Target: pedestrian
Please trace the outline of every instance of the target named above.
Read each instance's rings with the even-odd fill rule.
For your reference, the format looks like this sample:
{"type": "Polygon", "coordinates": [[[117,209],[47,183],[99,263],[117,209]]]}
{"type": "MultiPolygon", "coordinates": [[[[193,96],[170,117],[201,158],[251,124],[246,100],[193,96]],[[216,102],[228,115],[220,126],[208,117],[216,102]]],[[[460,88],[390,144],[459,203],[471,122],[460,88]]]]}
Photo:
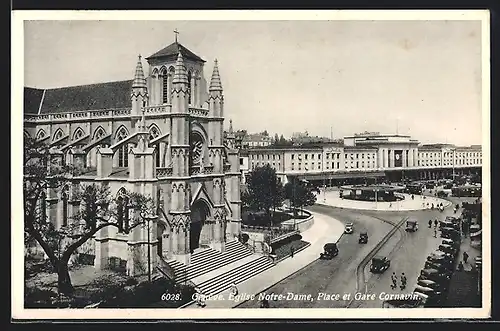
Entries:
{"type": "Polygon", "coordinates": [[[414,195],[412,193],[411,198],[413,201],[414,199],[414,195]]]}
{"type": "Polygon", "coordinates": [[[463,254],[463,260],[466,265],[467,263],[468,257],[469,257],[466,251],[464,251],[463,254]]]}
{"type": "Polygon", "coordinates": [[[434,228],[434,237],[437,238],[437,228],[434,228]]]}
{"type": "Polygon", "coordinates": [[[389,208],[393,207],[392,206],[392,203],[390,203],[389,208]]]}
{"type": "Polygon", "coordinates": [[[429,220],[428,225],[429,228],[433,227],[432,226],[432,220],[429,220]]]}
{"type": "Polygon", "coordinates": [[[437,228],[438,224],[439,223],[437,219],[435,219],[434,224],[434,228],[437,228]]]}
{"type": "Polygon", "coordinates": [[[294,248],[292,245],[290,248],[290,253],[292,259],[294,255],[294,248]]]}
{"type": "Polygon", "coordinates": [[[391,279],[392,283],[391,287],[393,290],[397,288],[397,276],[395,272],[393,272],[392,276],[391,274],[391,279]]]}
{"type": "Polygon", "coordinates": [[[405,277],[404,271],[401,275],[401,284],[400,289],[403,290],[406,288],[407,280],[406,275],[405,277]]]}

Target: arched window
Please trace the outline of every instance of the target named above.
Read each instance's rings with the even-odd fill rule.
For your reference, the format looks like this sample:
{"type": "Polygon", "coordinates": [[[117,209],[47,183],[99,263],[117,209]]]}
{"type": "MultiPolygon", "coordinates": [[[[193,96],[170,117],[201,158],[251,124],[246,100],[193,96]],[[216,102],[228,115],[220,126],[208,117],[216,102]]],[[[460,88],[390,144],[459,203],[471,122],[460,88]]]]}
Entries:
{"type": "Polygon", "coordinates": [[[121,190],[117,199],[117,217],[118,231],[121,232],[128,232],[129,228],[129,199],[124,190],[121,190]]]}
{"type": "Polygon", "coordinates": [[[62,226],[67,226],[68,224],[68,205],[69,195],[67,191],[67,188],[65,188],[62,194],[62,198],[61,196],[62,202],[62,226]]]}
{"type": "Polygon", "coordinates": [[[188,95],[189,95],[188,99],[188,103],[191,104],[192,102],[192,88],[191,83],[192,77],[192,73],[190,70],[188,73],[188,95]]]}
{"type": "Polygon", "coordinates": [[[39,208],[40,214],[40,220],[42,224],[47,222],[47,217],[46,212],[47,214],[46,205],[46,194],[45,192],[41,192],[39,200],[39,202],[40,210],[39,208]]]}
{"type": "Polygon", "coordinates": [[[63,131],[60,129],[58,129],[54,135],[53,141],[56,141],[62,138],[63,136],[63,131]]]}
{"type": "Polygon", "coordinates": [[[41,139],[45,138],[46,134],[44,130],[43,129],[41,130],[37,133],[36,139],[38,140],[42,140],[41,139]]]}
{"type": "Polygon", "coordinates": [[[166,70],[164,70],[161,72],[162,82],[163,96],[162,100],[163,104],[165,104],[169,102],[169,76],[166,70]]]}
{"type": "MultiPolygon", "coordinates": [[[[160,136],[160,132],[158,127],[154,124],[149,128],[150,136],[150,140],[152,140],[160,136]]],[[[158,151],[156,154],[155,161],[156,167],[160,167],[160,156],[158,151]]],[[[159,145],[157,145],[157,149],[159,149],[159,145]]]]}
{"type": "Polygon", "coordinates": [[[81,128],[77,128],[74,133],[73,138],[73,140],[76,140],[82,137],[83,137],[84,133],[82,129],[81,128]]]}
{"type": "Polygon", "coordinates": [[[100,139],[105,136],[105,131],[102,127],[98,127],[95,132],[94,135],[94,140],[96,140],[100,139]]]}
{"type": "MultiPolygon", "coordinates": [[[[128,144],[123,144],[118,150],[118,166],[121,167],[128,167],[128,144]]],[[[128,133],[124,127],[122,127],[118,132],[116,136],[116,141],[120,141],[124,139],[128,136],[128,133]]]]}

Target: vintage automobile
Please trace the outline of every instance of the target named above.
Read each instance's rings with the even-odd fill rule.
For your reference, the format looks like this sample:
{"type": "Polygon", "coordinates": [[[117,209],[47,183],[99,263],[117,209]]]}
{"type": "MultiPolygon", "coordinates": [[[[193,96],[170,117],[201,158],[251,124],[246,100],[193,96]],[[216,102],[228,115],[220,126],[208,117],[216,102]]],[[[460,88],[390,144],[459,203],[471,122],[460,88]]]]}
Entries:
{"type": "Polygon", "coordinates": [[[367,244],[368,242],[368,236],[367,232],[361,232],[359,238],[359,244],[367,244]]]}
{"type": "Polygon", "coordinates": [[[426,307],[437,307],[441,300],[441,295],[437,293],[434,289],[427,287],[416,285],[414,291],[414,292],[421,293],[427,296],[428,297],[426,301],[426,307]]]}
{"type": "Polygon", "coordinates": [[[437,250],[433,252],[428,256],[438,258],[446,261],[450,263],[454,263],[455,261],[455,257],[452,255],[448,253],[443,252],[439,250],[437,250]]]}
{"type": "Polygon", "coordinates": [[[450,245],[440,244],[438,248],[439,250],[452,255],[452,256],[456,256],[458,252],[458,249],[455,247],[450,245]]]}
{"type": "Polygon", "coordinates": [[[417,282],[417,285],[433,289],[437,295],[439,295],[443,294],[446,288],[446,287],[435,282],[431,280],[426,279],[422,279],[417,282]]]}
{"type": "Polygon", "coordinates": [[[453,246],[453,247],[458,248],[460,247],[460,243],[461,242],[457,241],[451,239],[443,238],[441,244],[453,246]]]}
{"type": "Polygon", "coordinates": [[[426,269],[433,269],[437,270],[441,273],[445,274],[449,276],[453,273],[453,270],[452,265],[446,264],[441,264],[437,262],[433,261],[426,261],[424,267],[426,269]]]}
{"type": "Polygon", "coordinates": [[[423,269],[422,271],[421,269],[421,273],[417,280],[418,281],[422,279],[426,279],[431,280],[441,285],[445,285],[449,282],[450,276],[435,269],[423,269]]]}
{"type": "Polygon", "coordinates": [[[438,264],[443,266],[450,270],[453,269],[453,264],[454,266],[453,259],[451,258],[449,259],[444,256],[430,255],[427,258],[426,262],[429,262],[438,264]]]}
{"type": "Polygon", "coordinates": [[[456,230],[456,231],[460,231],[460,227],[459,223],[457,223],[446,221],[441,221],[440,224],[440,229],[442,230],[446,228],[450,228],[456,230]]]}
{"type": "Polygon", "coordinates": [[[372,261],[370,267],[370,271],[373,273],[382,273],[386,271],[390,266],[390,261],[387,257],[377,256],[372,258],[372,261]]]}
{"type": "Polygon", "coordinates": [[[408,220],[406,223],[406,228],[405,230],[409,232],[414,232],[418,230],[418,222],[415,220],[408,220]]]}
{"type": "Polygon", "coordinates": [[[350,223],[346,223],[344,233],[348,234],[352,234],[354,230],[354,226],[353,223],[349,222],[350,223]]]}
{"type": "Polygon", "coordinates": [[[453,228],[447,227],[445,227],[441,229],[441,238],[451,239],[457,241],[455,240],[460,240],[461,236],[459,231],[458,231],[453,228]]]}
{"type": "Polygon", "coordinates": [[[336,243],[328,243],[324,245],[324,253],[323,251],[320,255],[320,259],[331,259],[337,256],[339,252],[338,248],[336,243]]]}

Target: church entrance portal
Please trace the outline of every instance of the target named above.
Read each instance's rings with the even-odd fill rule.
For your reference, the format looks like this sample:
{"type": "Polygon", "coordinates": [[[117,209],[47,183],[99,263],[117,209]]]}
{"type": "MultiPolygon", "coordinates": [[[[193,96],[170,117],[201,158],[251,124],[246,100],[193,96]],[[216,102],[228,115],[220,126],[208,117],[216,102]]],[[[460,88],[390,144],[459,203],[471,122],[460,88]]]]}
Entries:
{"type": "Polygon", "coordinates": [[[209,238],[207,235],[208,226],[204,226],[206,221],[210,214],[210,210],[206,202],[202,200],[198,200],[192,205],[191,210],[190,242],[190,250],[192,254],[196,249],[209,244],[209,238]]]}

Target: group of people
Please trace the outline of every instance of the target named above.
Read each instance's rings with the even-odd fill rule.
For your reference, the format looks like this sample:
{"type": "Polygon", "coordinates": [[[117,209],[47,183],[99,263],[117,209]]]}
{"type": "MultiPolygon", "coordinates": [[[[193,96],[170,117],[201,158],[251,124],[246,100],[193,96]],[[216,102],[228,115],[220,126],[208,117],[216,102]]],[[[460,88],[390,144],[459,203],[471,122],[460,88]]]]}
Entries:
{"type": "MultiPolygon", "coordinates": [[[[391,274],[391,280],[392,282],[391,287],[394,291],[398,286],[398,277],[396,274],[396,272],[393,272],[392,276],[391,274]]],[[[407,284],[407,280],[406,276],[403,271],[403,273],[400,276],[400,289],[403,290],[405,289],[407,284]]]]}
{"type": "Polygon", "coordinates": [[[434,237],[437,238],[437,230],[439,222],[436,218],[434,221],[434,222],[431,220],[428,221],[428,228],[432,228],[432,224],[434,223],[434,237]]]}

